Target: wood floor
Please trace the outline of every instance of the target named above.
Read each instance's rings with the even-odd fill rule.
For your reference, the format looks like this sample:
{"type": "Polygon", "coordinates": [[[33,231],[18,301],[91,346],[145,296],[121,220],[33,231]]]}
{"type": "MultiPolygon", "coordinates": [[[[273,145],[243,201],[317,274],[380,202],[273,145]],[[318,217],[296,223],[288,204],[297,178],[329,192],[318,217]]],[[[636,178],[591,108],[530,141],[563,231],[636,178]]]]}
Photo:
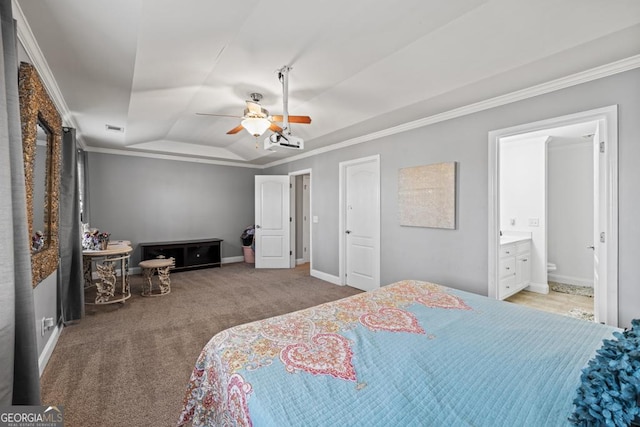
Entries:
{"type": "Polygon", "coordinates": [[[506,301],[535,308],[544,311],[565,315],[573,309],[579,309],[589,313],[594,313],[594,299],[589,297],[578,295],[574,295],[552,291],[547,294],[540,294],[524,290],[504,300],[506,301]]]}

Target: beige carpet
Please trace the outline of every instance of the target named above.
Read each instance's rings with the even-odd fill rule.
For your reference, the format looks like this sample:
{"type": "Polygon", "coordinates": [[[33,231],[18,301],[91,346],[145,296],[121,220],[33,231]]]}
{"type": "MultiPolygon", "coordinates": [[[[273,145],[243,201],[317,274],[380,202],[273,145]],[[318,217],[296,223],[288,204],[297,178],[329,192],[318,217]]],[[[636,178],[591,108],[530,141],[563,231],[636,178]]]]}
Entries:
{"type": "Polygon", "coordinates": [[[126,303],[106,306],[87,306],[87,316],[77,324],[65,327],[41,379],[43,405],[64,405],[65,426],[175,426],[190,373],[200,350],[214,334],[231,326],[290,312],[359,293],[357,289],[336,286],[309,276],[308,267],[299,267],[293,270],[255,270],[252,265],[240,263],[225,265],[221,268],[172,273],[172,292],[162,297],[140,297],[141,276],[132,276],[132,296],[126,303]]]}

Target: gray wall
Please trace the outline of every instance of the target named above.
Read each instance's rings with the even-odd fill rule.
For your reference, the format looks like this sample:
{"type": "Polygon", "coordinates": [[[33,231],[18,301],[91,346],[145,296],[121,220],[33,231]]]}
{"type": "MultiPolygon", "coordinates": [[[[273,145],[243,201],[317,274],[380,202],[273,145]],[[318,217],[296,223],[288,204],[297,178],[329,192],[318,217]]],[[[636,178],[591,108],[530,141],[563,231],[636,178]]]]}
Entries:
{"type": "Polygon", "coordinates": [[[88,172],[89,181],[88,202],[91,212],[91,227],[110,232],[112,239],[130,240],[135,250],[130,261],[135,268],[140,260],[140,250],[137,243],[207,238],[224,238],[221,254],[223,258],[242,255],[240,236],[245,227],[254,223],[254,179],[257,169],[206,164],[96,153],[89,153],[88,172]]]}
{"type": "Polygon", "coordinates": [[[620,325],[629,325],[632,318],[640,317],[640,245],[640,229],[637,218],[640,207],[640,193],[637,188],[640,178],[640,68],[630,71],[547,94],[421,128],[267,169],[263,173],[280,174],[308,168],[313,170],[313,215],[319,216],[319,223],[313,226],[313,245],[314,269],[333,275],[338,275],[338,162],[379,153],[381,157],[381,280],[383,284],[409,278],[429,280],[483,295],[487,295],[488,265],[488,131],[593,109],[615,104],[619,105],[619,280],[620,325]],[[399,227],[397,211],[397,172],[399,168],[448,161],[458,161],[457,230],[399,227]]]}

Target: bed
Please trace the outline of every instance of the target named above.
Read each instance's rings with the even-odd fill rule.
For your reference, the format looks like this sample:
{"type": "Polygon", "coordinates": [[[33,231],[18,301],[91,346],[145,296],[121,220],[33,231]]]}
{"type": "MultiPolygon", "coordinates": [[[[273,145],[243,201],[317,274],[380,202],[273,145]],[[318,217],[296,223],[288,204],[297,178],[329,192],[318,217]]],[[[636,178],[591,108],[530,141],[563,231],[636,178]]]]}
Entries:
{"type": "Polygon", "coordinates": [[[435,426],[567,426],[582,369],[615,328],[531,309],[426,282],[407,280],[369,292],[285,315],[234,327],[215,335],[201,352],[189,381],[178,425],[211,426],[327,426],[331,425],[394,426],[426,425],[435,426]]]}

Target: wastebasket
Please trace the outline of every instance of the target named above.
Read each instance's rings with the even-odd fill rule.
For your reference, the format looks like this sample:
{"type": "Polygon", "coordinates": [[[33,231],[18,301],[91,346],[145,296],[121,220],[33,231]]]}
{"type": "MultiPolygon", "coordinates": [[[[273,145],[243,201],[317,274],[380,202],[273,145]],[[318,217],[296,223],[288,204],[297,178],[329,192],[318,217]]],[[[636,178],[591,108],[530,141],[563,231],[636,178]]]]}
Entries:
{"type": "Polygon", "coordinates": [[[251,246],[243,246],[244,258],[244,262],[247,263],[255,263],[255,257],[253,249],[251,246]]]}
{"type": "Polygon", "coordinates": [[[253,247],[253,243],[255,231],[254,224],[245,228],[244,232],[242,233],[241,238],[243,244],[243,248],[244,258],[245,263],[255,263],[255,257],[253,247]]]}

